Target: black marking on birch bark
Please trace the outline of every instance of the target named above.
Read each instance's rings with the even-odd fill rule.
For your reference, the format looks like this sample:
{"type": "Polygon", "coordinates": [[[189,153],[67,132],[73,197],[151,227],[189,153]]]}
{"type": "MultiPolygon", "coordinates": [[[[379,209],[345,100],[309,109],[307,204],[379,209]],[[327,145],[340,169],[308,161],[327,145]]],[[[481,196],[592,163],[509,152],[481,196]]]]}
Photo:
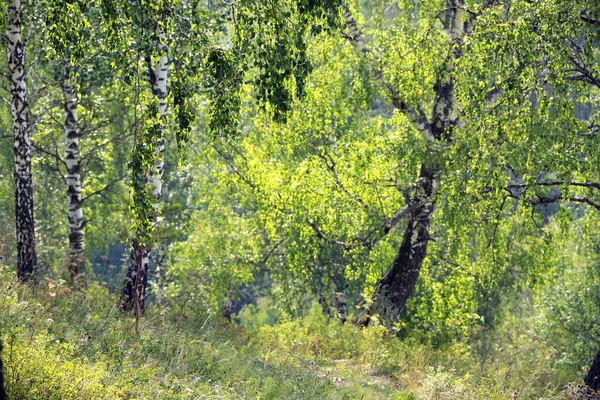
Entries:
{"type": "Polygon", "coordinates": [[[17,259],[17,275],[20,282],[30,281],[34,275],[37,258],[35,244],[33,180],[31,170],[31,133],[28,127],[28,106],[26,94],[26,88],[24,60],[24,48],[21,38],[21,0],[12,0],[8,7],[8,23],[6,37],[8,56],[8,64],[11,86],[11,107],[14,141],[13,148],[15,160],[15,171],[14,175],[15,187],[17,259]]]}

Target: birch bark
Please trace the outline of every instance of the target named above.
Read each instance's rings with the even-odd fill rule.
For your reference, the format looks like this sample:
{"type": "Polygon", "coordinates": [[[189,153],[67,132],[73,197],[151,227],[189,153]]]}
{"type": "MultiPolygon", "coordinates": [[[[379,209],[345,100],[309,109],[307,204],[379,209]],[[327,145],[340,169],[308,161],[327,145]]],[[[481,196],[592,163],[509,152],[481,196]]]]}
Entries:
{"type": "Polygon", "coordinates": [[[19,281],[24,282],[33,278],[36,262],[35,234],[34,225],[34,203],[33,184],[31,168],[31,132],[28,126],[28,106],[26,92],[26,74],[24,62],[25,48],[21,36],[21,0],[11,0],[8,5],[6,38],[8,54],[8,64],[11,87],[11,108],[14,140],[13,145],[15,164],[14,182],[15,186],[17,258],[17,274],[19,281]]]}
{"type": "MultiPolygon", "coordinates": [[[[167,47],[162,42],[159,46],[160,56],[158,62],[153,65],[150,57],[146,58],[149,80],[153,95],[157,98],[159,105],[159,116],[162,122],[161,127],[161,136],[157,146],[155,163],[152,172],[148,178],[147,185],[151,188],[155,211],[149,215],[153,229],[157,222],[156,210],[162,194],[162,178],[164,170],[164,152],[165,148],[164,133],[164,125],[167,114],[167,105],[166,101],[168,72],[168,64],[167,47]]],[[[132,249],[127,273],[124,284],[122,300],[122,308],[126,311],[134,309],[138,312],[144,311],[151,251],[151,245],[142,245],[135,239],[132,244],[132,249]]],[[[164,34],[159,38],[164,41],[164,34]]]]}
{"type": "Polygon", "coordinates": [[[66,177],[68,209],[69,235],[69,263],[68,268],[71,287],[80,288],[86,286],[84,247],[84,222],[82,202],[82,194],[79,153],[79,141],[80,133],[78,125],[78,98],[76,84],[71,82],[72,74],[69,58],[65,58],[63,68],[63,77],[62,88],[65,114],[64,129],[66,152],[66,164],[67,170],[66,177]]]}

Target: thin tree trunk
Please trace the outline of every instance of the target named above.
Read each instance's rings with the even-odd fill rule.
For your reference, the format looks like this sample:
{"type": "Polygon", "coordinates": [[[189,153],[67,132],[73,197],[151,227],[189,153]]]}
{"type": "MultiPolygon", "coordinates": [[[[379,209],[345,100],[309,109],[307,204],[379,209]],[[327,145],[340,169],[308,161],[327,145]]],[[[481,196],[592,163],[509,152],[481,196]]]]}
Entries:
{"type": "Polygon", "coordinates": [[[79,151],[79,139],[78,116],[77,112],[78,100],[76,84],[71,82],[71,70],[70,61],[66,57],[64,65],[62,88],[64,99],[65,118],[64,127],[66,150],[66,160],[67,172],[66,176],[67,188],[69,232],[69,263],[68,268],[71,286],[78,288],[86,287],[84,245],[84,220],[83,216],[79,151]]]}
{"type": "Polygon", "coordinates": [[[340,291],[335,291],[334,296],[334,301],[336,316],[343,324],[347,319],[347,303],[345,293],[345,288],[340,291]]]}
{"type": "Polygon", "coordinates": [[[24,282],[32,279],[35,270],[36,260],[34,221],[34,199],[31,166],[31,133],[28,127],[28,105],[26,95],[26,75],[24,61],[24,53],[25,49],[21,37],[21,0],[11,0],[8,6],[7,20],[8,24],[6,36],[8,55],[8,63],[11,85],[11,109],[13,122],[15,169],[14,181],[15,185],[17,257],[17,274],[19,281],[24,282]]]}
{"type": "Polygon", "coordinates": [[[327,303],[325,294],[321,288],[318,292],[317,297],[317,301],[321,308],[324,315],[329,316],[330,312],[329,307],[327,303]]]}
{"type": "MultiPolygon", "coordinates": [[[[156,65],[152,66],[150,57],[145,58],[148,65],[149,82],[151,86],[153,95],[158,98],[160,118],[163,122],[163,130],[157,147],[155,164],[153,170],[148,179],[147,185],[152,188],[152,195],[155,201],[155,207],[157,207],[162,193],[162,178],[164,170],[164,152],[165,148],[164,137],[164,123],[167,113],[167,107],[166,98],[167,92],[168,62],[166,45],[162,44],[159,47],[161,55],[156,65]]],[[[137,313],[143,311],[145,304],[151,249],[149,245],[140,246],[135,240],[132,245],[132,250],[127,273],[124,284],[122,296],[122,307],[125,312],[135,308],[137,313]]],[[[156,211],[149,217],[154,228],[157,221],[156,211]]],[[[165,35],[160,35],[162,41],[165,35]]]]}
{"type": "Polygon", "coordinates": [[[395,322],[399,320],[401,314],[404,310],[406,303],[416,284],[423,261],[427,254],[427,248],[430,235],[429,231],[434,207],[433,203],[437,185],[436,181],[437,167],[428,167],[425,163],[421,168],[419,180],[410,204],[409,219],[400,248],[390,270],[379,282],[373,297],[373,302],[368,310],[369,315],[377,314],[385,321],[395,322]]]}
{"type": "Polygon", "coordinates": [[[147,281],[149,265],[149,247],[140,245],[137,241],[133,240],[128,269],[123,288],[122,297],[122,310],[127,311],[135,310],[137,314],[142,311],[144,306],[144,300],[146,296],[147,281]]]}
{"type": "Polygon", "coordinates": [[[332,303],[336,318],[340,320],[343,324],[347,319],[347,303],[345,294],[346,290],[346,286],[344,281],[343,272],[342,270],[341,275],[340,274],[337,270],[332,279],[333,293],[332,303]],[[340,287],[338,287],[338,282],[341,282],[340,287]]]}
{"type": "Polygon", "coordinates": [[[2,343],[0,340],[0,400],[6,400],[7,398],[5,390],[4,379],[4,374],[2,359],[1,357],[2,353],[2,343]]]}

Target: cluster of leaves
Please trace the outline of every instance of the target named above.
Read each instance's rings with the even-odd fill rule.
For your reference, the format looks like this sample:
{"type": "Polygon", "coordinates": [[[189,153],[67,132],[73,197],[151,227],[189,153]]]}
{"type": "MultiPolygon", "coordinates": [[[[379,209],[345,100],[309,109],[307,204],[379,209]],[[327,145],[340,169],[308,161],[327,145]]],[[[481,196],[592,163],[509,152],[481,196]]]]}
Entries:
{"type": "Polygon", "coordinates": [[[252,79],[257,91],[257,96],[263,106],[268,106],[277,121],[284,121],[295,97],[303,98],[305,91],[305,82],[312,69],[307,51],[310,35],[316,35],[323,31],[332,31],[339,25],[340,0],[331,0],[323,1],[307,0],[269,1],[238,1],[234,7],[235,36],[234,44],[239,52],[247,56],[245,64],[252,74],[252,79]]]}
{"type": "Polygon", "coordinates": [[[155,162],[159,147],[164,143],[163,135],[164,123],[159,114],[159,106],[158,99],[154,97],[142,97],[145,107],[145,120],[142,130],[136,139],[136,143],[130,164],[131,175],[130,186],[132,195],[130,204],[130,208],[135,225],[131,231],[140,245],[149,245],[152,238],[152,233],[156,219],[156,200],[152,194],[153,188],[148,186],[148,178],[157,174],[155,170],[155,162]]]}

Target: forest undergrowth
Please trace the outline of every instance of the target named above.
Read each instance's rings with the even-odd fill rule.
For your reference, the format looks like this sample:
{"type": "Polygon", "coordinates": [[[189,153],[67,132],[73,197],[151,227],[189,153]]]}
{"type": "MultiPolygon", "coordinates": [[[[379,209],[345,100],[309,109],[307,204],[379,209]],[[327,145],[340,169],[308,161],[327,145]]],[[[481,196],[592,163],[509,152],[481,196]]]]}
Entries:
{"type": "MultiPolygon", "coordinates": [[[[46,279],[35,291],[16,283],[6,267],[1,274],[0,309],[0,324],[3,328],[5,374],[8,396],[13,399],[195,399],[249,398],[260,399],[550,399],[591,398],[579,391],[578,371],[553,368],[556,358],[556,350],[536,336],[529,327],[532,321],[525,318],[508,319],[507,329],[498,328],[494,334],[481,331],[476,338],[435,346],[413,337],[400,337],[392,330],[380,325],[361,328],[325,317],[317,304],[303,318],[283,320],[271,326],[247,327],[234,323],[225,323],[220,317],[179,314],[167,307],[150,305],[141,319],[138,332],[133,318],[121,312],[115,299],[105,288],[93,283],[85,294],[70,291],[61,280],[46,279]]],[[[245,319],[256,317],[246,313],[245,319]]]]}

